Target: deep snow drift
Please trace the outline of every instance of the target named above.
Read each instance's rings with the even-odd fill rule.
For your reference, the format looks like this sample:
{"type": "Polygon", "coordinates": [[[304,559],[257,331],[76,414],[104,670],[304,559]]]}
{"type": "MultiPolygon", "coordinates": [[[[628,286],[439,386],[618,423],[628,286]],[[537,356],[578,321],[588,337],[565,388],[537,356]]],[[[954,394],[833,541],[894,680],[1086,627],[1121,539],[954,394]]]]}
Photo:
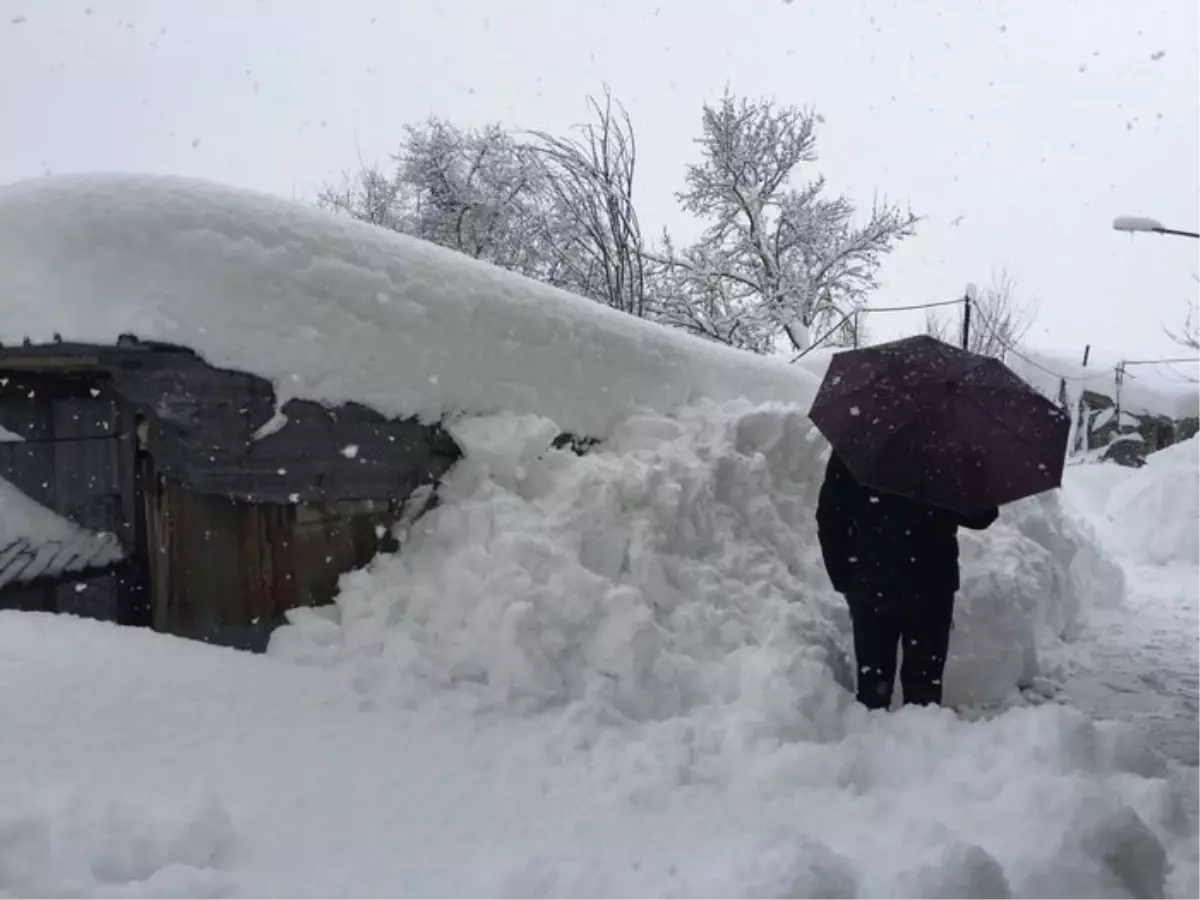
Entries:
{"type": "Polygon", "coordinates": [[[563,431],[598,437],[641,407],[666,412],[701,397],[788,401],[810,381],[806,373],[655,325],[428,243],[285,200],[199,181],[163,176],[88,175],[47,177],[0,188],[0,343],[67,341],[113,343],[123,334],[191,347],[216,366],[252,372],[274,382],[280,405],[295,397],[337,404],[354,400],[393,416],[510,412],[550,416],[563,431]]]}
{"type": "Polygon", "coordinates": [[[1193,438],[1150,455],[1145,466],[1117,485],[1108,498],[1104,511],[1123,552],[1135,561],[1154,564],[1183,564],[1200,565],[1200,438],[1193,438]]]}
{"type": "MultiPolygon", "coordinates": [[[[833,704],[831,672],[850,685],[848,622],[842,601],[830,589],[820,558],[813,515],[828,447],[799,408],[742,403],[691,408],[676,417],[639,416],[622,424],[602,447],[583,458],[547,447],[556,427],[544,419],[509,417],[461,422],[453,432],[467,456],[440,487],[441,506],[418,523],[403,552],[344,578],[336,608],[296,612],[296,627],[277,634],[273,650],[303,659],[360,660],[384,692],[413,690],[421,677],[492,707],[530,709],[577,700],[607,716],[662,719],[713,702],[737,701],[736,716],[763,718],[765,730],[818,736],[826,726],[809,712],[833,704]]],[[[1120,597],[1121,577],[1080,527],[1063,517],[1057,496],[1047,495],[1012,505],[986,533],[963,536],[963,584],[947,672],[946,699],[951,704],[1001,703],[1039,676],[1044,652],[1072,633],[1082,606],[1111,605],[1120,597]]]]}

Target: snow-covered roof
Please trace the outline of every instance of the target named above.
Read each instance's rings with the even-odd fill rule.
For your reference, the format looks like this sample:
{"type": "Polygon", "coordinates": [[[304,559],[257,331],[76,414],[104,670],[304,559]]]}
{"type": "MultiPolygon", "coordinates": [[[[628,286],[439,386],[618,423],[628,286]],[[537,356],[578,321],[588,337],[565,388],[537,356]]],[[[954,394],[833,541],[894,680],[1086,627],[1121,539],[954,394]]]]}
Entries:
{"type": "Polygon", "coordinates": [[[12,584],[104,567],[120,561],[125,555],[115,534],[85,529],[36,502],[4,479],[0,479],[0,590],[12,584]]]}
{"type": "MultiPolygon", "coordinates": [[[[1195,380],[1200,373],[1196,363],[1127,366],[1120,392],[1121,410],[1137,414],[1154,414],[1176,419],[1197,415],[1200,404],[1200,387],[1195,380]]],[[[1023,358],[1012,355],[1005,361],[1016,372],[1048,396],[1056,397],[1059,389],[1059,377],[1066,376],[1069,395],[1074,398],[1082,388],[1114,398],[1116,393],[1115,370],[1122,357],[1116,353],[1092,350],[1086,367],[1082,366],[1080,355],[1022,348],[1023,358]]],[[[1187,357],[1187,352],[1180,352],[1179,357],[1187,357]]]]}
{"type": "Polygon", "coordinates": [[[811,378],[801,371],[652,324],[427,243],[289,201],[194,180],[157,176],[103,174],[47,177],[0,188],[0,343],[67,341],[113,344],[122,334],[190,347],[215,366],[252,372],[274,381],[280,403],[295,397],[330,403],[362,402],[388,415],[437,419],[447,413],[508,411],[546,415],[564,431],[599,436],[639,407],[666,412],[700,397],[786,402],[811,395],[811,378]]]}

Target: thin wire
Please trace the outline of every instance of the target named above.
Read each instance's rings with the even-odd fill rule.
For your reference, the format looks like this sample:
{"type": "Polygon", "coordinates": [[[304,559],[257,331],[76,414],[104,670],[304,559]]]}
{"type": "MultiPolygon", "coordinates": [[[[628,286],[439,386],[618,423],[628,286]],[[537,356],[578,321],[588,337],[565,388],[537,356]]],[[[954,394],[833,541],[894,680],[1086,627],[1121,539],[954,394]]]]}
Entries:
{"type": "Polygon", "coordinates": [[[1193,363],[1200,362],[1200,357],[1195,357],[1191,358],[1176,358],[1149,360],[1127,360],[1123,361],[1123,365],[1127,366],[1134,365],[1151,365],[1164,364],[1187,363],[1193,363]]]}
{"type": "Polygon", "coordinates": [[[955,305],[960,305],[964,303],[964,298],[958,298],[953,300],[926,303],[902,306],[888,307],[862,307],[854,312],[880,312],[907,311],[955,305]]]}
{"type": "Polygon", "coordinates": [[[982,310],[977,302],[971,301],[976,313],[991,333],[1008,352],[1043,372],[1060,379],[1079,382],[1087,382],[1110,377],[1110,373],[1106,370],[1087,376],[1079,376],[1065,375],[1048,368],[1015,349],[1015,347],[1004,338],[995,325],[982,310]]]}
{"type": "Polygon", "coordinates": [[[963,304],[965,298],[958,299],[895,307],[860,307],[845,314],[839,322],[791,359],[789,364],[796,363],[811,351],[818,348],[824,340],[836,333],[846,322],[864,312],[882,312],[907,311],[963,304]]]}
{"type": "MultiPolygon", "coordinates": [[[[849,313],[830,333],[837,330],[846,320],[861,313],[911,311],[970,303],[977,315],[990,332],[1008,352],[1044,373],[1063,380],[1083,383],[1111,377],[1107,369],[1086,376],[1062,374],[1045,366],[1016,349],[1014,345],[1005,339],[996,326],[983,311],[978,302],[968,297],[927,303],[889,307],[862,307],[849,313]]],[[[1200,358],[1172,358],[1172,359],[1121,361],[1120,366],[1200,362],[1200,358]]],[[[793,363],[808,353],[806,349],[793,359],[793,363]]],[[[807,349],[816,349],[815,344],[807,349]]]]}

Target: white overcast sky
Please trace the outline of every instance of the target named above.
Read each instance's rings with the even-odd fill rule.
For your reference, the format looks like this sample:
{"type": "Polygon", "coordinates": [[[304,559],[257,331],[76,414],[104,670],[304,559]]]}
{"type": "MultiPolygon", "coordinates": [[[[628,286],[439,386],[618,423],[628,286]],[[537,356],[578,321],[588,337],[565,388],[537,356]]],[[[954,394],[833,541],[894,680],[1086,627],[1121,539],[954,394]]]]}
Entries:
{"type": "MultiPolygon", "coordinates": [[[[1140,212],[1186,230],[1200,227],[1200,90],[1198,86],[1200,6],[1195,0],[894,0],[501,0],[0,0],[0,182],[79,170],[150,171],[198,176],[308,200],[322,183],[365,160],[385,160],[403,124],[434,113],[469,125],[498,120],[515,127],[562,130],[584,118],[584,97],[607,81],[633,114],[643,155],[639,204],[650,228],[689,229],[672,200],[693,150],[701,103],[724,89],[813,107],[824,116],[817,167],[834,185],[865,204],[877,193],[911,205],[925,219],[918,234],[886,262],[878,305],[957,297],[968,281],[986,282],[992,267],[1007,266],[1041,310],[1029,344],[1078,352],[1087,342],[1131,356],[1172,353],[1161,327],[1177,323],[1196,291],[1197,241],[1116,234],[1109,225],[1116,214],[1140,212]]],[[[913,317],[874,316],[870,326],[879,337],[913,327],[913,317]]]]}

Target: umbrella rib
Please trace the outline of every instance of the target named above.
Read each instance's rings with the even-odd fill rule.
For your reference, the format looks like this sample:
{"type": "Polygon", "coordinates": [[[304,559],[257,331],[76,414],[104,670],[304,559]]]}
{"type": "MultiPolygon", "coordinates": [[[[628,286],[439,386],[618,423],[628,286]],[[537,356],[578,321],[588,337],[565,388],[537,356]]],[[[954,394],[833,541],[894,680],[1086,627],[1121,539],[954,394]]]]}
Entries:
{"type": "Polygon", "coordinates": [[[1002,418],[996,415],[994,411],[974,397],[968,393],[964,398],[980,409],[989,417],[998,424],[1007,432],[1015,436],[1032,449],[1038,449],[1040,442],[1034,439],[1025,432],[1015,429],[1011,426],[1002,418]]]}

